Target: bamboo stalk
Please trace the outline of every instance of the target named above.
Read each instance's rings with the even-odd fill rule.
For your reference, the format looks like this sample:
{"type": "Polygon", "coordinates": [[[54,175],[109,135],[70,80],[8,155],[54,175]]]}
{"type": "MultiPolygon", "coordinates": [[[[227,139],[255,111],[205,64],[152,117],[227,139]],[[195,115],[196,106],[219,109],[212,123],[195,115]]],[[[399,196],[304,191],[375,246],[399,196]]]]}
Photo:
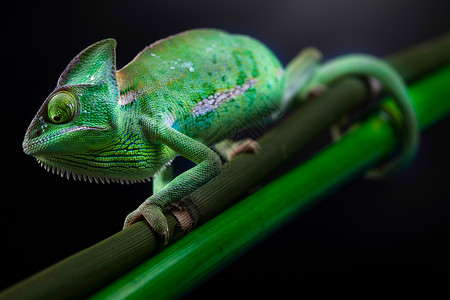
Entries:
{"type": "MultiPolygon", "coordinates": [[[[188,204],[195,203],[199,224],[209,219],[229,206],[257,182],[304,146],[315,136],[328,128],[331,123],[350,108],[362,102],[366,94],[365,86],[360,80],[348,79],[337,85],[327,93],[306,105],[262,138],[263,151],[260,156],[243,156],[230,163],[220,176],[194,193],[184,202],[188,204]]],[[[152,232],[145,223],[139,222],[129,228],[95,245],[64,260],[2,292],[0,299],[66,299],[83,297],[109,282],[138,264],[157,251],[159,245],[152,232]]],[[[439,66],[449,61],[450,51],[450,34],[437,41],[433,41],[432,46],[426,46],[426,51],[422,53],[419,60],[415,62],[417,69],[411,68],[407,76],[416,76],[433,69],[422,61],[431,60],[435,64],[438,55],[439,66]]],[[[171,234],[174,240],[180,237],[174,217],[168,213],[171,234]]],[[[413,49],[389,60],[394,64],[417,50],[413,49]]],[[[197,235],[197,230],[185,238],[197,235]]],[[[415,64],[412,58],[409,64],[415,64]]]]}
{"type": "Polygon", "coordinates": [[[401,51],[390,55],[384,59],[395,68],[396,68],[402,77],[406,80],[411,82],[439,68],[443,65],[450,62],[449,56],[450,38],[450,32],[442,36],[428,41],[405,51],[401,51]],[[431,52],[434,54],[430,56],[431,52]]]}

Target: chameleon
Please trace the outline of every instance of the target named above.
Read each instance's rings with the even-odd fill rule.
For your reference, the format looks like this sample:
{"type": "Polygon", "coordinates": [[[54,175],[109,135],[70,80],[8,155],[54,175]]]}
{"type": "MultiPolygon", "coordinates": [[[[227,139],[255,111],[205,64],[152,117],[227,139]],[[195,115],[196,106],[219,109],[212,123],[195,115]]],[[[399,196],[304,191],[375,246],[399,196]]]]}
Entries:
{"type": "Polygon", "coordinates": [[[116,70],[116,41],[111,38],[102,40],[84,49],[72,60],[59,77],[56,87],[46,99],[27,129],[23,143],[24,152],[35,157],[46,170],[70,178],[88,181],[129,183],[153,181],[153,194],[125,218],[124,228],[144,218],[166,245],[169,238],[168,223],[163,213],[165,208],[202,186],[220,173],[222,165],[221,154],[212,147],[227,139],[233,133],[255,124],[275,121],[299,96],[305,98],[316,86],[326,87],[346,75],[361,75],[373,77],[393,96],[401,113],[400,122],[404,132],[400,155],[373,172],[374,177],[393,172],[403,167],[416,154],[419,138],[416,113],[404,83],[395,70],[380,59],[365,54],[351,54],[320,64],[321,54],[314,48],[306,48],[284,68],[272,52],[260,42],[246,35],[232,34],[216,29],[193,29],[159,40],[143,49],[134,59],[120,70],[116,70]],[[195,166],[173,178],[171,164],[178,154],[193,162],[195,166]]]}

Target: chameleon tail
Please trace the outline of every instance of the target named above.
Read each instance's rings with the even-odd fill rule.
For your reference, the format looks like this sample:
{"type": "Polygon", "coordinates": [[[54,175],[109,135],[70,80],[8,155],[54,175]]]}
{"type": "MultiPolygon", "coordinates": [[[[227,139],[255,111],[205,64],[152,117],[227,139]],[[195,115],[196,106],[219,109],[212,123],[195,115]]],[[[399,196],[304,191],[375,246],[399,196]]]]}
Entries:
{"type": "Polygon", "coordinates": [[[399,124],[403,134],[403,143],[399,157],[367,173],[367,177],[373,179],[380,179],[388,176],[405,167],[410,160],[414,157],[417,151],[419,143],[419,129],[416,111],[413,103],[408,93],[407,88],[403,80],[395,69],[382,60],[372,56],[356,54],[343,56],[330,61],[322,65],[304,90],[309,90],[317,85],[328,85],[334,81],[344,76],[351,75],[363,75],[372,77],[378,80],[386,91],[392,95],[400,110],[401,114],[396,113],[394,108],[383,106],[383,110],[389,114],[394,116],[394,121],[399,124]]]}

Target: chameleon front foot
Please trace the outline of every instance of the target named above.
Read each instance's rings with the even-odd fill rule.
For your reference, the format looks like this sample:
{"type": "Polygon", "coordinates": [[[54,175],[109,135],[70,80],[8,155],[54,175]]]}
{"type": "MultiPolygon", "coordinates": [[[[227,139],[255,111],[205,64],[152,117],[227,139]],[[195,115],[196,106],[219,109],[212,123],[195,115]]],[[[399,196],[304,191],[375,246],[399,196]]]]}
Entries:
{"type": "Polygon", "coordinates": [[[162,211],[162,208],[154,204],[147,200],[143,203],[134,211],[127,216],[124,223],[124,229],[135,223],[140,220],[145,219],[150,226],[159,237],[163,239],[164,246],[168,244],[169,238],[169,232],[168,223],[166,218],[162,211]]]}

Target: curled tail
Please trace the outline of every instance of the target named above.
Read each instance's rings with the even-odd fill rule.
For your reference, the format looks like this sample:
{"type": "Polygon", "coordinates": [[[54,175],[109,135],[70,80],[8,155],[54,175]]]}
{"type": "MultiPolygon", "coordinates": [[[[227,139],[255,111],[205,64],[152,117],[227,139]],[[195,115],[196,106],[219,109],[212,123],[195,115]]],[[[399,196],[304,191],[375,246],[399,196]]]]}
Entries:
{"type": "MultiPolygon", "coordinates": [[[[327,63],[322,66],[309,84],[314,85],[317,83],[326,85],[346,75],[363,75],[372,77],[379,81],[388,93],[392,95],[402,114],[403,120],[394,119],[403,126],[403,143],[400,154],[398,158],[385,164],[378,168],[370,171],[366,174],[369,178],[376,179],[385,177],[405,167],[410,160],[414,157],[417,151],[419,143],[419,130],[416,110],[407,90],[406,84],[395,69],[382,60],[372,56],[371,55],[348,55],[338,58],[327,63]]],[[[384,110],[389,110],[385,106],[384,110]]],[[[386,111],[391,115],[390,111],[386,111]]]]}
{"type": "Polygon", "coordinates": [[[297,92],[304,98],[311,90],[317,86],[328,86],[333,82],[345,76],[352,75],[360,75],[372,77],[379,81],[387,92],[391,94],[399,108],[402,116],[399,116],[389,108],[385,106],[383,108],[390,116],[394,116],[394,121],[400,124],[403,131],[403,143],[399,157],[373,170],[369,171],[366,175],[372,179],[378,179],[386,177],[405,167],[417,153],[420,137],[416,110],[403,80],[395,69],[381,59],[368,55],[353,54],[340,57],[332,60],[324,64],[319,67],[320,54],[316,49],[308,48],[299,55],[287,66],[286,73],[286,91],[284,100],[287,104],[297,92]]]}

